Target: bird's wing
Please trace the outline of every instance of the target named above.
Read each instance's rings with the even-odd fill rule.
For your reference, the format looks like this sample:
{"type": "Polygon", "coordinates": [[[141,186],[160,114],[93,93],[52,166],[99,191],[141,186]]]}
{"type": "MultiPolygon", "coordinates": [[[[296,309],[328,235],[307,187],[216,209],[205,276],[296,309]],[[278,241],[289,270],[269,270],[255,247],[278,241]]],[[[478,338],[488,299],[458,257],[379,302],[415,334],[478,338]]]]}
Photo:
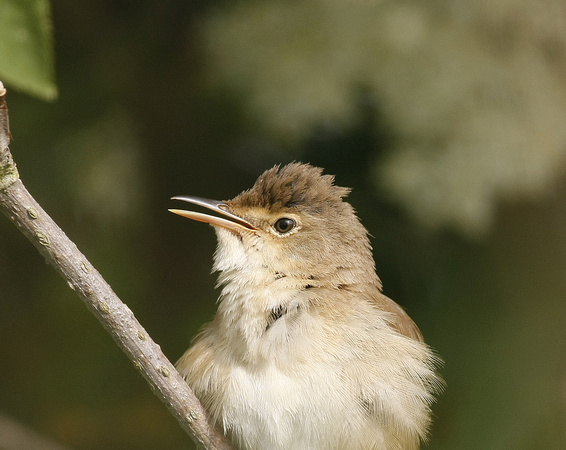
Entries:
{"type": "Polygon", "coordinates": [[[398,332],[419,342],[424,342],[423,337],[418,327],[408,315],[402,307],[392,300],[384,295],[381,295],[376,301],[379,307],[384,311],[392,314],[395,318],[393,325],[398,332]]]}

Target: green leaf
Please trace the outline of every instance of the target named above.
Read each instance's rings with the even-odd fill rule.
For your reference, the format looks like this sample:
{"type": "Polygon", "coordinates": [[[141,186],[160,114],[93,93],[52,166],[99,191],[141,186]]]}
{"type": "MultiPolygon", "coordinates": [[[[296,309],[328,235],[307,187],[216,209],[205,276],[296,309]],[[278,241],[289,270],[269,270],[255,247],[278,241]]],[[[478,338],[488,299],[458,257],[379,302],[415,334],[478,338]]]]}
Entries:
{"type": "Polygon", "coordinates": [[[5,84],[46,100],[54,100],[57,96],[57,89],[54,79],[54,57],[50,10],[49,0],[0,0],[0,78],[5,84]]]}

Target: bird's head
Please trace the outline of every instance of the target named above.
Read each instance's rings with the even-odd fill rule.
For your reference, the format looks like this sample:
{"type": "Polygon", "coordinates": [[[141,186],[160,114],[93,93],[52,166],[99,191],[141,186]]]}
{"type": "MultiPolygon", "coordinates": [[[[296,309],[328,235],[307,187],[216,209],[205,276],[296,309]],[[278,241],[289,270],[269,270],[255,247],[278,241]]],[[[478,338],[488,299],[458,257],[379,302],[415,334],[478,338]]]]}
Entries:
{"type": "Polygon", "coordinates": [[[301,163],[292,163],[283,167],[275,166],[262,174],[252,188],[243,192],[231,200],[218,201],[189,196],[178,196],[172,198],[202,206],[216,212],[217,216],[191,211],[172,209],[173,213],[195,220],[211,224],[215,227],[219,243],[215,258],[215,269],[221,271],[241,270],[251,266],[260,267],[280,276],[292,275],[296,277],[312,280],[313,285],[322,280],[326,282],[330,279],[337,284],[350,284],[358,277],[366,277],[365,281],[378,282],[366,229],[361,224],[350,204],[342,200],[351,190],[333,185],[334,177],[322,174],[322,169],[301,163]]]}

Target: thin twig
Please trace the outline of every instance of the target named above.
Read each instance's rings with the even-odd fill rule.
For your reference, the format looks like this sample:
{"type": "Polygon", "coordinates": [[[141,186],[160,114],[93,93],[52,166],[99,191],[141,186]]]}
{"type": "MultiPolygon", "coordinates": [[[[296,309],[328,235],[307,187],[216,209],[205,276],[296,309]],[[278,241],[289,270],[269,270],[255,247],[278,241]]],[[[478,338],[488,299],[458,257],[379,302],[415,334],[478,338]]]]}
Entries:
{"type": "Polygon", "coordinates": [[[8,146],[10,141],[8,109],[5,101],[6,91],[0,81],[0,209],[35,246],[44,257],[60,274],[112,336],[116,342],[145,378],[157,396],[164,402],[183,428],[197,444],[207,449],[228,449],[232,448],[223,434],[209,423],[207,413],[187,384],[137,320],[129,308],[119,299],[99,273],[88,261],[75,245],[46,213],[27,191],[20,179],[8,146]]]}

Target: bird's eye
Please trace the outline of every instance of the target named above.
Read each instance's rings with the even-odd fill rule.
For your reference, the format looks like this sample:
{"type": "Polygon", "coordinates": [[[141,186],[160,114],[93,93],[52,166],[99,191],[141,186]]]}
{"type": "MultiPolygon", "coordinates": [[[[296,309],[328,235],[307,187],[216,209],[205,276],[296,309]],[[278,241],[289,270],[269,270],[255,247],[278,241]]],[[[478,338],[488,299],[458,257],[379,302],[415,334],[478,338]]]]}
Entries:
{"type": "Polygon", "coordinates": [[[296,225],[296,221],[290,218],[280,218],[275,222],[274,227],[277,232],[281,234],[285,234],[291,231],[296,225]]]}

